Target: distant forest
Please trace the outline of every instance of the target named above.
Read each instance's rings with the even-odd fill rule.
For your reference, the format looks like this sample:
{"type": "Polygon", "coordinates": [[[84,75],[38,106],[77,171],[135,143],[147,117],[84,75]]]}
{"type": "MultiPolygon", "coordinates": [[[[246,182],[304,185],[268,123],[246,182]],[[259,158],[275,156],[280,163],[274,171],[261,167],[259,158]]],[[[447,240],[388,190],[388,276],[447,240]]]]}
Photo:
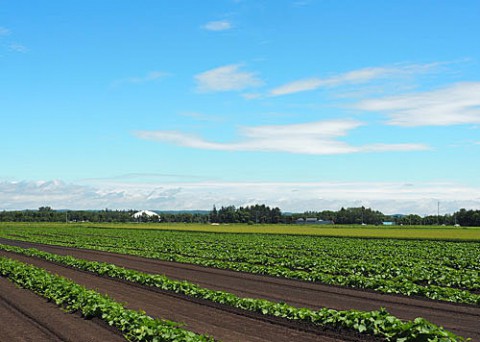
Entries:
{"type": "Polygon", "coordinates": [[[357,224],[380,225],[384,222],[391,222],[398,225],[443,225],[480,226],[480,210],[471,210],[461,209],[453,214],[424,216],[414,215],[386,215],[378,211],[363,207],[349,208],[342,208],[337,211],[326,210],[322,211],[309,211],[302,213],[282,213],[278,207],[272,208],[265,205],[254,205],[245,207],[225,206],[218,209],[214,206],[211,211],[176,212],[172,211],[165,212],[157,211],[158,217],[144,215],[138,218],[132,217],[136,210],[55,210],[47,206],[35,210],[7,211],[0,212],[0,221],[5,222],[106,222],[114,223],[143,222],[227,223],[265,224],[269,223],[296,224],[298,219],[309,219],[316,218],[317,220],[330,221],[336,224],[357,224]]]}

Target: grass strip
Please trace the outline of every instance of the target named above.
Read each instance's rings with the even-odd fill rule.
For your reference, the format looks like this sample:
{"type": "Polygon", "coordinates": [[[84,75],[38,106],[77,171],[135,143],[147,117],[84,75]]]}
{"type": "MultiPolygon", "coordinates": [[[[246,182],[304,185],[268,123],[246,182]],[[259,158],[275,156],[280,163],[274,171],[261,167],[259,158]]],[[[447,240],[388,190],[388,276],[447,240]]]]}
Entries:
{"type": "Polygon", "coordinates": [[[210,337],[199,335],[187,330],[180,328],[178,323],[153,318],[141,312],[127,309],[121,304],[97,292],[86,288],[68,279],[50,273],[43,269],[4,257],[0,257],[0,275],[5,277],[21,287],[31,290],[40,295],[72,312],[79,311],[86,318],[98,317],[121,331],[126,339],[130,341],[186,341],[190,342],[199,341],[214,341],[210,337]]]}
{"type": "Polygon", "coordinates": [[[32,248],[28,249],[0,244],[0,249],[40,258],[98,274],[121,279],[174,292],[195,298],[199,298],[245,310],[256,312],[265,315],[269,315],[316,325],[337,328],[353,329],[358,332],[382,337],[387,341],[396,341],[400,342],[413,341],[462,341],[466,340],[422,318],[417,318],[412,321],[403,321],[389,313],[384,309],[369,312],[354,310],[348,310],[340,311],[327,308],[316,310],[305,308],[299,308],[283,303],[277,303],[262,299],[243,298],[227,292],[211,290],[185,281],[173,280],[163,275],[150,274],[128,269],[111,264],[74,258],[70,256],[63,256],[42,251],[32,248]]]}

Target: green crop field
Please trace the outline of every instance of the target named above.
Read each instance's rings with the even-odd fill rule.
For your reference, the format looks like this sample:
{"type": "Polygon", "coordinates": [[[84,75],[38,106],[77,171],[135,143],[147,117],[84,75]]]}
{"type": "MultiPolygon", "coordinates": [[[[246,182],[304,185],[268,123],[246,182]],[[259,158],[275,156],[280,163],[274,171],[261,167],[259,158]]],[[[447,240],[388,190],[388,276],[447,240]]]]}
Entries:
{"type": "Polygon", "coordinates": [[[27,228],[31,227],[86,228],[140,229],[203,232],[236,233],[282,234],[295,235],[309,235],[322,236],[345,237],[383,238],[414,239],[453,240],[463,240],[480,241],[480,227],[459,227],[437,226],[364,226],[342,225],[326,226],[302,225],[264,224],[266,225],[226,224],[219,225],[168,223],[141,223],[137,224],[127,223],[95,223],[16,223],[0,222],[0,229],[10,227],[27,228]]]}
{"type": "MultiPolygon", "coordinates": [[[[474,308],[480,305],[480,228],[425,227],[314,226],[278,225],[219,225],[173,224],[9,223],[0,223],[0,238],[13,240],[105,251],[210,267],[339,286],[371,290],[386,294],[421,297],[439,301],[458,303],[474,308]]],[[[461,341],[462,339],[420,318],[413,321],[402,321],[383,310],[367,312],[353,310],[339,311],[326,308],[315,310],[295,307],[262,299],[243,298],[231,293],[209,289],[184,281],[173,280],[161,275],[149,274],[108,264],[49,253],[33,248],[27,249],[9,245],[12,241],[0,240],[0,251],[39,258],[85,271],[159,288],[163,290],[263,314],[303,321],[307,324],[341,327],[379,336],[387,340],[417,341],[419,330],[427,338],[441,338],[446,341],[461,341]]],[[[0,259],[0,269],[6,276],[16,278],[20,271],[10,271],[13,266],[25,271],[27,266],[0,259]]],[[[69,295],[69,284],[58,293],[62,296],[69,295]]],[[[137,313],[121,313],[137,317],[137,313]]],[[[39,279],[51,276],[40,274],[39,279]]],[[[127,329],[135,331],[135,324],[127,329]]],[[[179,330],[177,334],[189,334],[179,330]]],[[[30,268],[23,274],[29,274],[30,268]]]]}
{"type": "MultiPolygon", "coordinates": [[[[0,244],[0,249],[51,261],[88,272],[120,279],[150,287],[160,288],[165,291],[182,294],[190,298],[196,298],[266,315],[323,327],[345,328],[372,335],[380,336],[386,341],[415,341],[419,340],[464,341],[464,339],[422,318],[411,321],[400,320],[383,309],[372,311],[346,310],[339,311],[324,307],[319,310],[299,308],[283,303],[277,303],[262,299],[243,298],[227,292],[207,289],[186,281],[176,281],[162,275],[148,274],[114,265],[43,252],[34,248],[26,249],[0,244]]],[[[10,259],[0,257],[0,274],[8,277],[21,287],[32,289],[49,299],[53,299],[57,305],[66,305],[67,309],[74,311],[79,310],[86,317],[98,317],[120,329],[128,341],[214,341],[214,339],[184,330],[176,323],[151,318],[138,311],[127,310],[120,304],[94,291],[89,291],[76,283],[49,273],[42,269],[10,259]]]]}
{"type": "MultiPolygon", "coordinates": [[[[103,226],[82,226],[59,224],[29,225],[5,224],[0,227],[0,237],[35,242],[109,251],[165,260],[196,264],[206,266],[338,285],[372,289],[380,292],[422,296],[434,299],[480,305],[480,243],[472,241],[444,241],[426,238],[437,238],[440,233],[445,232],[444,238],[453,239],[454,230],[446,228],[410,229],[382,228],[331,228],[297,227],[306,231],[314,230],[344,237],[288,235],[284,234],[246,234],[244,229],[262,228],[245,226],[205,226],[211,229],[219,228],[238,229],[244,233],[220,233],[149,229],[116,229],[114,225],[103,226]],[[413,233],[421,234],[424,240],[385,238],[389,235],[381,235],[381,239],[372,238],[372,233],[380,234],[383,230],[396,236],[413,238],[413,233]],[[345,237],[349,234],[371,238],[345,237]],[[335,229],[339,229],[340,234],[335,234],[335,229]]],[[[297,229],[293,226],[285,227],[264,226],[272,233],[274,229],[297,229]]],[[[178,229],[197,228],[202,226],[188,226],[179,225],[178,229]]],[[[478,232],[476,228],[467,231],[478,232]]],[[[129,226],[119,225],[124,228],[129,226]]]]}

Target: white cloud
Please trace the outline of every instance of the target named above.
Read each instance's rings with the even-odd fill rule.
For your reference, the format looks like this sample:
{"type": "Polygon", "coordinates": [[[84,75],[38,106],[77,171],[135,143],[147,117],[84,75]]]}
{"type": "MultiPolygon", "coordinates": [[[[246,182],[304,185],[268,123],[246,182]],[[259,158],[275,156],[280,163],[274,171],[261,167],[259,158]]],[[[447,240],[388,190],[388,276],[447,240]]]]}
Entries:
{"type": "Polygon", "coordinates": [[[346,85],[366,83],[377,79],[390,77],[396,75],[411,75],[419,73],[424,73],[436,68],[441,63],[433,63],[420,65],[416,64],[404,65],[400,65],[389,67],[373,67],[360,69],[325,78],[311,78],[294,81],[273,89],[269,92],[271,96],[277,96],[313,90],[325,87],[336,87],[346,85]]]}
{"type": "Polygon", "coordinates": [[[28,52],[28,48],[25,46],[21,44],[15,43],[13,43],[9,45],[9,50],[12,51],[21,53],[25,53],[28,52]]]}
{"type": "Polygon", "coordinates": [[[244,99],[248,100],[252,100],[261,98],[262,96],[262,94],[258,93],[245,93],[241,95],[244,99]]]}
{"type": "Polygon", "coordinates": [[[211,21],[202,26],[203,29],[211,31],[223,31],[228,30],[232,28],[232,23],[227,20],[222,20],[218,21],[211,21]]]}
{"type": "Polygon", "coordinates": [[[455,84],[442,89],[432,91],[413,93],[376,99],[365,100],[358,103],[354,106],[358,109],[383,113],[389,117],[388,124],[400,126],[440,126],[466,124],[476,124],[480,123],[480,82],[468,82],[455,84]]]}
{"type": "Polygon", "coordinates": [[[308,1],[293,1],[292,4],[293,7],[305,7],[309,5],[311,3],[308,1]]]}
{"type": "Polygon", "coordinates": [[[363,206],[370,207],[388,214],[402,213],[437,214],[437,201],[440,201],[440,213],[451,213],[461,208],[476,209],[480,207],[480,188],[454,183],[423,183],[416,184],[369,182],[228,182],[217,181],[171,182],[166,181],[130,182],[119,180],[99,180],[94,182],[74,184],[57,181],[44,181],[0,182],[0,210],[36,208],[47,205],[57,209],[67,208],[72,209],[146,209],[211,209],[213,204],[242,206],[258,203],[264,203],[271,206],[278,206],[284,211],[302,212],[308,210],[322,210],[326,209],[337,210],[343,207],[363,206]]]}
{"type": "Polygon", "coordinates": [[[0,36],[6,36],[10,34],[11,33],[10,30],[4,27],[1,27],[0,25],[0,36]]]}
{"type": "Polygon", "coordinates": [[[50,205],[47,203],[53,203],[58,207],[62,202],[64,207],[74,205],[78,203],[81,208],[84,204],[83,201],[87,198],[95,197],[95,190],[86,186],[67,184],[61,181],[55,180],[53,181],[33,181],[11,182],[5,181],[0,183],[0,200],[4,209],[15,209],[36,208],[43,205],[50,205]]]}
{"type": "Polygon", "coordinates": [[[167,77],[169,74],[165,72],[157,71],[152,71],[143,76],[137,77],[132,77],[119,80],[113,82],[113,86],[117,86],[128,83],[133,84],[139,84],[153,81],[161,79],[167,77]]]}
{"type": "Polygon", "coordinates": [[[195,112],[184,112],[179,115],[190,118],[194,120],[206,122],[220,122],[225,121],[225,118],[221,117],[222,116],[211,115],[195,112]]]}
{"type": "Polygon", "coordinates": [[[227,151],[247,151],[280,152],[321,155],[369,152],[401,151],[424,150],[429,148],[421,144],[376,144],[360,146],[354,146],[336,139],[346,135],[349,131],[362,125],[362,123],[352,120],[332,120],[300,124],[268,126],[246,127],[240,128],[241,141],[226,143],[212,142],[196,136],[176,131],[139,131],[134,133],[138,138],[172,143],[181,146],[200,149],[227,151]]]}
{"type": "Polygon", "coordinates": [[[240,69],[242,65],[236,64],[219,67],[202,73],[195,76],[195,79],[197,83],[197,89],[202,92],[235,91],[253,87],[261,86],[264,83],[257,77],[255,73],[242,71],[240,69]]]}
{"type": "MultiPolygon", "coordinates": [[[[11,42],[7,42],[4,44],[4,48],[5,48],[9,51],[21,53],[25,53],[29,51],[29,50],[25,45],[15,42],[13,42],[9,41],[11,42]]],[[[3,37],[8,36],[12,33],[11,32],[8,28],[0,26],[0,38],[3,37]]]]}

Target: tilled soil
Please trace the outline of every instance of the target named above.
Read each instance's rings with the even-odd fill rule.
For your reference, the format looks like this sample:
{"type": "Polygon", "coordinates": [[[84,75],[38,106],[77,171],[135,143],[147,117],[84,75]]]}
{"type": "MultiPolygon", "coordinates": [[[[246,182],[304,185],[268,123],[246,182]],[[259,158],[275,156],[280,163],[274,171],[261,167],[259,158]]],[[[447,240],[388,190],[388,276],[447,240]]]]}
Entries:
{"type": "Polygon", "coordinates": [[[40,267],[54,273],[68,278],[86,287],[108,295],[114,300],[124,303],[127,308],[138,310],[144,310],[148,315],[186,324],[185,328],[201,334],[209,335],[221,341],[307,341],[358,341],[373,340],[367,336],[361,336],[343,331],[334,331],[303,325],[286,320],[266,317],[261,315],[216,304],[206,301],[189,299],[183,296],[165,292],[106,277],[101,277],[90,273],[77,270],[38,259],[8,252],[0,251],[0,256],[8,257],[40,267]]]}
{"type": "Polygon", "coordinates": [[[418,317],[422,317],[461,336],[470,337],[474,341],[480,341],[480,306],[464,305],[393,295],[388,295],[360,290],[299,281],[204,267],[195,265],[170,262],[105,252],[48,245],[0,239],[0,243],[4,243],[24,247],[34,247],[48,252],[86,259],[106,262],[149,273],[157,273],[164,274],[174,279],[185,280],[213,289],[224,290],[241,296],[268,299],[274,301],[282,301],[298,307],[307,307],[317,309],[323,307],[327,307],[339,310],[355,309],[369,311],[384,307],[391,313],[400,318],[410,320],[418,317]]]}
{"type": "Polygon", "coordinates": [[[105,323],[98,320],[86,320],[75,314],[70,314],[61,310],[55,305],[27,290],[18,288],[12,283],[0,276],[0,341],[5,342],[26,341],[39,342],[76,341],[80,342],[109,341],[113,342],[125,340],[119,332],[110,327],[105,323]]]}

